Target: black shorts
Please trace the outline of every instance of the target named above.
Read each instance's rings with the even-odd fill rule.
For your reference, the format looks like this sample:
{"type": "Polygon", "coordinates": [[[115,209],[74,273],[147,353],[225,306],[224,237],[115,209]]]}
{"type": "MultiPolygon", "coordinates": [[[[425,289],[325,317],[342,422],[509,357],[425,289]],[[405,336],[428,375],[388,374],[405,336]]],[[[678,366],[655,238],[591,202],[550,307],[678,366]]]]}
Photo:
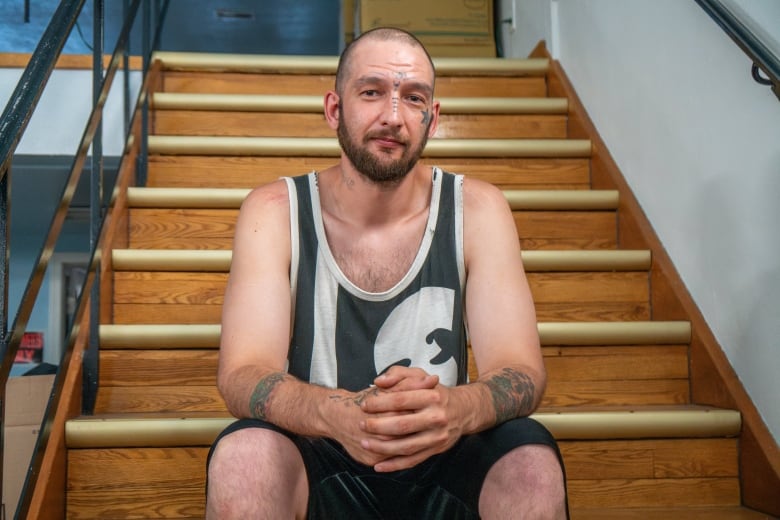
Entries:
{"type": "Polygon", "coordinates": [[[563,469],[563,462],[555,440],[545,427],[531,418],[520,418],[502,424],[492,429],[464,437],[447,452],[437,455],[410,469],[387,473],[376,473],[372,467],[355,462],[339,443],[329,439],[301,437],[290,433],[264,421],[253,419],[240,419],[231,424],[216,438],[208,456],[209,461],[220,438],[243,428],[265,428],[284,434],[293,441],[301,453],[307,473],[309,485],[308,519],[356,518],[363,519],[478,519],[478,501],[483,482],[489,470],[497,460],[516,447],[533,444],[547,445],[555,451],[563,469]]]}

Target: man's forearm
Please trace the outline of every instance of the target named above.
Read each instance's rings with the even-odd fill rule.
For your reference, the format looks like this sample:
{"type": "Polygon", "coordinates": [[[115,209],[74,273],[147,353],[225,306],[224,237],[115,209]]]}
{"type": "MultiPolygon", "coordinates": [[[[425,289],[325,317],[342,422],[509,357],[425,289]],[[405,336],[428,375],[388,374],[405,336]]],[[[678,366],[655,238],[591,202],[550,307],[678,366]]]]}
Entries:
{"type": "Polygon", "coordinates": [[[341,395],[342,392],[303,382],[285,372],[258,369],[254,367],[245,367],[236,371],[226,378],[220,386],[229,410],[238,417],[253,417],[267,421],[287,430],[303,435],[320,436],[328,429],[323,422],[323,416],[329,407],[331,393],[341,395]]]}
{"type": "Polygon", "coordinates": [[[542,393],[538,391],[534,379],[527,373],[519,369],[506,367],[480,381],[489,388],[495,412],[495,423],[499,424],[511,419],[530,415],[536,409],[542,393]]]}

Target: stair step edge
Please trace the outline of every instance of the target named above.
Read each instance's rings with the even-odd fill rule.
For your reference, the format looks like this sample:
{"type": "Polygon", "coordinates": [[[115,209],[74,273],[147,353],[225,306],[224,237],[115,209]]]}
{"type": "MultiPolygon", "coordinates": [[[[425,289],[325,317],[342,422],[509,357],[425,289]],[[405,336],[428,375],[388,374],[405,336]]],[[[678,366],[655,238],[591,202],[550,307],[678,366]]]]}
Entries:
{"type": "MultiPolygon", "coordinates": [[[[153,55],[153,61],[160,60],[163,70],[186,71],[267,73],[314,74],[335,74],[338,61],[337,56],[311,56],[267,55],[157,51],[153,55]]],[[[519,75],[542,76],[549,70],[550,60],[545,58],[459,58],[437,57],[432,59],[438,76],[457,75],[519,75]]]]}
{"type": "MultiPolygon", "coordinates": [[[[651,252],[647,250],[528,250],[521,253],[524,267],[527,272],[549,272],[644,271],[650,269],[652,262],[651,252]]],[[[128,249],[115,249],[111,251],[112,259],[112,266],[115,271],[211,272],[229,272],[233,250],[128,249]]]]}
{"type": "MultiPolygon", "coordinates": [[[[643,409],[589,411],[537,412],[531,416],[546,426],[558,440],[605,440],[655,438],[696,438],[731,437],[739,435],[741,427],[741,416],[738,411],[711,407],[688,407],[642,410],[643,409]]],[[[142,418],[116,417],[109,418],[95,417],[81,417],[69,420],[66,425],[66,443],[69,448],[150,447],[177,446],[209,446],[218,433],[236,419],[229,417],[159,417],[147,416],[142,418]]]]}
{"type": "MultiPolygon", "coordinates": [[[[129,187],[127,193],[129,207],[137,208],[175,208],[198,209],[237,209],[252,189],[246,188],[179,188],[129,187]]],[[[593,210],[616,210],[619,202],[619,192],[615,190],[503,190],[504,195],[513,211],[528,210],[558,210],[562,211],[593,210]]]]}
{"type": "MultiPolygon", "coordinates": [[[[280,95],[156,92],[151,95],[151,108],[155,110],[226,111],[289,113],[310,113],[321,114],[323,109],[322,96],[308,95],[280,95]]],[[[543,115],[565,115],[568,111],[568,98],[534,97],[444,97],[437,100],[441,103],[441,111],[442,115],[457,114],[486,114],[543,115]]]]}
{"type": "MultiPolygon", "coordinates": [[[[537,323],[542,346],[617,346],[640,345],[680,345],[689,343],[691,338],[691,324],[687,321],[637,321],[633,322],[545,322],[537,323]]],[[[217,324],[102,324],[99,329],[100,345],[104,348],[127,349],[167,348],[219,348],[221,326],[217,324]]]]}
{"type": "MultiPolygon", "coordinates": [[[[260,137],[153,135],[148,137],[148,153],[164,155],[266,156],[339,157],[341,150],[335,138],[299,137],[260,137]]],[[[472,158],[495,157],[584,158],[590,157],[592,150],[591,140],[585,139],[448,139],[430,139],[423,153],[423,157],[467,157],[472,158]]]]}

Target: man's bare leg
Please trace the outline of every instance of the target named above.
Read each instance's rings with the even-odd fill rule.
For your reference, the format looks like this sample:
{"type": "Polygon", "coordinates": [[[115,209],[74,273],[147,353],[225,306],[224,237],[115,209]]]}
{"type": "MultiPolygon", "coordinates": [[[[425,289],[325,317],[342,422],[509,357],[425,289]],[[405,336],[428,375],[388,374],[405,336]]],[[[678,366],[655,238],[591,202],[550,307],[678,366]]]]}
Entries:
{"type": "Polygon", "coordinates": [[[308,498],[308,484],[303,461],[297,448],[291,440],[278,432],[261,428],[245,428],[232,433],[220,440],[212,456],[208,470],[207,519],[282,519],[305,518],[308,498]]]}
{"type": "Polygon", "coordinates": [[[566,519],[565,504],[565,492],[563,476],[558,459],[552,448],[539,445],[527,445],[515,449],[504,456],[490,469],[483,484],[479,502],[479,511],[481,518],[486,519],[566,519]]]}

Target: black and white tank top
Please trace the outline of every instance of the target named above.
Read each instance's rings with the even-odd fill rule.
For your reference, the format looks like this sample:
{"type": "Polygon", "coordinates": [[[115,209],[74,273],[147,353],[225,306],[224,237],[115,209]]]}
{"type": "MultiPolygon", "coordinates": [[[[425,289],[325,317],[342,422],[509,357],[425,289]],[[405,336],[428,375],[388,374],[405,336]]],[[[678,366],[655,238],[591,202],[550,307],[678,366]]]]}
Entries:
{"type": "Polygon", "coordinates": [[[439,376],[442,384],[451,386],[465,382],[467,375],[466,333],[463,310],[465,275],[462,233],[462,178],[434,167],[432,193],[426,232],[410,269],[394,287],[384,292],[367,292],[353,284],[339,268],[327,242],[321,212],[316,173],[285,179],[290,193],[292,250],[291,285],[293,308],[292,333],[288,357],[288,372],[305,381],[328,387],[358,391],[371,386],[375,377],[394,365],[417,367],[439,376]]]}

